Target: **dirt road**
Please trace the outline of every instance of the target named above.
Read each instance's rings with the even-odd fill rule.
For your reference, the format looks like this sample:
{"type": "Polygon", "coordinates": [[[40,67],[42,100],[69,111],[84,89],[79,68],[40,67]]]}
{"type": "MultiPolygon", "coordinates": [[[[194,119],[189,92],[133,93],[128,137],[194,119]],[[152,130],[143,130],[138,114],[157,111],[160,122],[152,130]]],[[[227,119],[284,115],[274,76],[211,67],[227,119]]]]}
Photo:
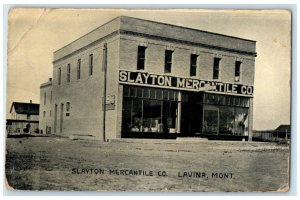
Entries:
{"type": "Polygon", "coordinates": [[[152,142],[133,143],[129,142],[103,143],[98,141],[78,140],[71,140],[62,138],[44,137],[33,137],[29,138],[7,138],[6,174],[9,185],[15,189],[26,190],[72,190],[95,191],[154,191],[158,192],[189,191],[199,192],[208,191],[275,191],[288,185],[288,161],[289,151],[288,146],[277,145],[273,143],[262,143],[210,141],[193,143],[185,142],[174,143],[152,142]]]}

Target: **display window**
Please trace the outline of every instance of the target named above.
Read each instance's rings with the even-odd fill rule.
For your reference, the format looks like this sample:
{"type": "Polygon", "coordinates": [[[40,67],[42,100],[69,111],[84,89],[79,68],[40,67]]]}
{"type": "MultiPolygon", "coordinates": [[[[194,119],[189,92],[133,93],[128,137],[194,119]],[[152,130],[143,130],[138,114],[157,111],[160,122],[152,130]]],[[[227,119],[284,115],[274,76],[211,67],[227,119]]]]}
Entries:
{"type": "Polygon", "coordinates": [[[204,94],[204,103],[203,110],[204,108],[203,121],[203,125],[202,129],[204,134],[229,135],[242,136],[248,136],[249,132],[249,98],[241,97],[220,95],[214,94],[204,94]]]}
{"type": "Polygon", "coordinates": [[[249,121],[248,117],[249,117],[248,113],[248,109],[244,108],[236,108],[235,111],[235,134],[241,136],[247,136],[249,132],[249,121]]]}
{"type": "Polygon", "coordinates": [[[129,132],[142,132],[165,133],[179,133],[177,121],[178,113],[178,92],[170,90],[151,88],[142,87],[124,86],[123,99],[122,127],[122,131],[129,132]]]}
{"type": "Polygon", "coordinates": [[[204,112],[203,127],[203,132],[209,134],[218,134],[218,129],[219,125],[218,123],[219,115],[219,111],[217,106],[210,105],[206,105],[204,108],[204,112]]]}

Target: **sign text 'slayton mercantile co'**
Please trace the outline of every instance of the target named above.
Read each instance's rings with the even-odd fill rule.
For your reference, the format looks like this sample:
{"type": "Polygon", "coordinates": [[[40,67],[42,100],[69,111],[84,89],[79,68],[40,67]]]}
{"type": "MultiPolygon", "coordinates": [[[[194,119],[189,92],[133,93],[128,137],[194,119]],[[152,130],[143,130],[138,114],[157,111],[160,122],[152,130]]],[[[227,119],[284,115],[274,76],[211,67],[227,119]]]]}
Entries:
{"type": "Polygon", "coordinates": [[[168,24],[129,17],[122,16],[112,20],[60,49],[54,52],[53,69],[53,78],[41,85],[40,124],[40,128],[42,132],[72,137],[83,136],[99,139],[130,138],[165,138],[188,137],[206,137],[214,139],[252,139],[254,76],[256,49],[255,41],[168,24]]]}

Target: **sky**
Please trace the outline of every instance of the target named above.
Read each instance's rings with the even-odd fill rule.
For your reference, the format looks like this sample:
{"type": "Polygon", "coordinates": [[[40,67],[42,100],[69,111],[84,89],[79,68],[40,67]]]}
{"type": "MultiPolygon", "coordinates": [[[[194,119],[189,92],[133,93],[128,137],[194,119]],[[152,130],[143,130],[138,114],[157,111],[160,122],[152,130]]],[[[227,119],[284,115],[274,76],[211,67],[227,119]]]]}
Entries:
{"type": "Polygon", "coordinates": [[[39,90],[40,84],[46,82],[52,75],[53,52],[116,17],[123,15],[178,25],[257,41],[256,45],[257,56],[255,62],[255,70],[253,128],[257,130],[274,129],[281,124],[290,124],[290,97],[291,57],[291,16],[288,11],[280,10],[204,10],[189,9],[183,10],[163,10],[93,9],[17,9],[10,10],[8,19],[7,50],[7,58],[6,113],[8,118],[12,101],[27,102],[33,99],[33,103],[39,103],[40,95],[39,90]]]}

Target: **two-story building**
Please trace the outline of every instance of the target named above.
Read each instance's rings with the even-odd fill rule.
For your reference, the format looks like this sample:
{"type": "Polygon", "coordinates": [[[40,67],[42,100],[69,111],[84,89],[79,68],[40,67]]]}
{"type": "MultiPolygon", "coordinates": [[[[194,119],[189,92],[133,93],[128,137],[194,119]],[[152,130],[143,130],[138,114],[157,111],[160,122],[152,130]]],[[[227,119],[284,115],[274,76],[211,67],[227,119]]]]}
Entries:
{"type": "Polygon", "coordinates": [[[256,49],[255,41],[163,23],[122,16],[114,19],[90,32],[58,50],[54,52],[53,69],[53,79],[51,84],[48,88],[52,93],[52,101],[50,110],[54,111],[48,122],[53,129],[53,133],[66,136],[84,135],[106,140],[116,138],[161,138],[192,137],[196,136],[214,138],[245,138],[251,140],[252,132],[253,110],[254,76],[256,49]]]}
{"type": "Polygon", "coordinates": [[[39,127],[39,104],[33,103],[32,104],[32,100],[31,99],[29,103],[23,102],[12,102],[12,104],[10,110],[10,116],[6,123],[7,127],[7,133],[32,133],[37,132],[37,131],[39,127]],[[25,128],[29,128],[26,131],[25,128]]]}

